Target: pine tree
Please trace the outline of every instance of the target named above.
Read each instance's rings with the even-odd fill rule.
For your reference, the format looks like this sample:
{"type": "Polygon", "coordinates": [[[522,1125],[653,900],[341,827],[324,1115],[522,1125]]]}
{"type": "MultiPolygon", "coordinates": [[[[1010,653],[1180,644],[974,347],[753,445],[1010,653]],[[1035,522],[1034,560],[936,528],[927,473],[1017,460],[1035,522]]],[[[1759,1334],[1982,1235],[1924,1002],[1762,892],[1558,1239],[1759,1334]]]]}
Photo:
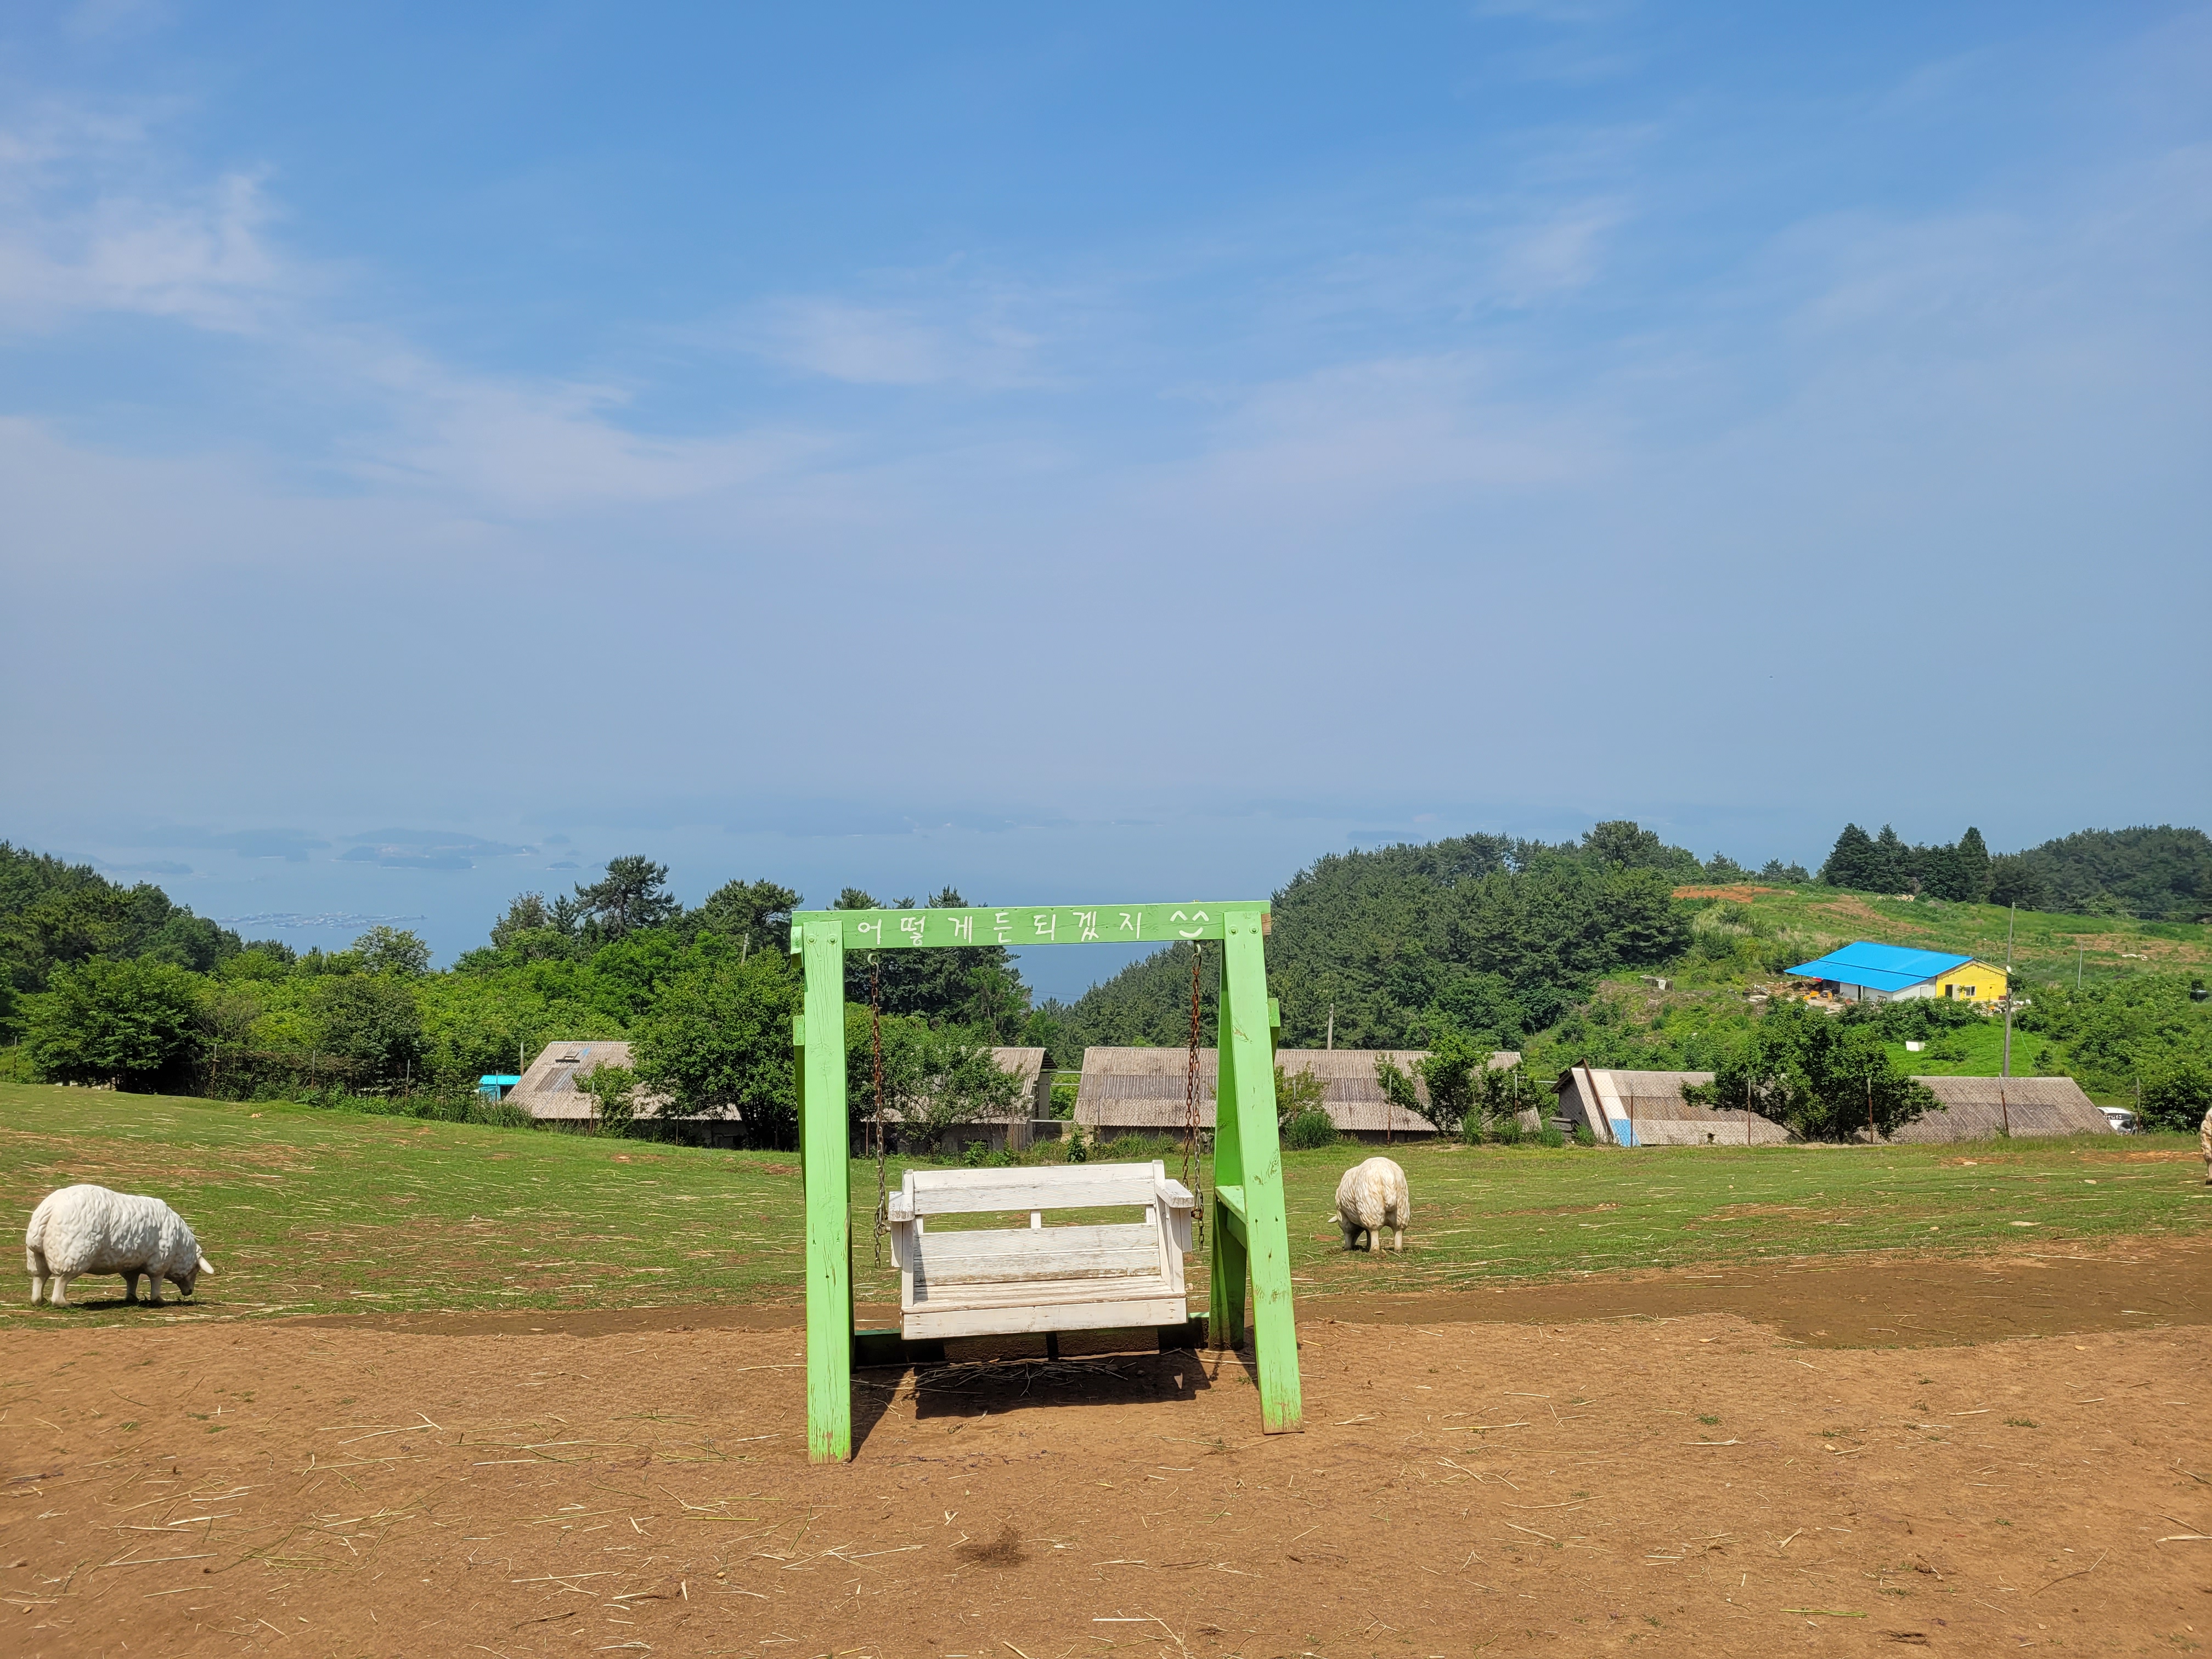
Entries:
{"type": "Polygon", "coordinates": [[[1885,824],[1875,842],[1874,882],[1869,890],[1895,894],[1917,887],[1918,868],[1914,849],[1903,842],[1890,824],[1885,824]]]}
{"type": "Polygon", "coordinates": [[[1963,902],[1978,903],[1987,901],[1991,887],[1992,877],[1990,854],[1978,828],[1969,826],[1956,846],[1955,860],[1957,871],[1958,897],[1963,902]]]}
{"type": "Polygon", "coordinates": [[[1858,890],[1878,890],[1878,856],[1874,839],[1854,823],[1849,823],[1839,835],[1829,857],[1820,871],[1820,880],[1832,885],[1858,890]]]}

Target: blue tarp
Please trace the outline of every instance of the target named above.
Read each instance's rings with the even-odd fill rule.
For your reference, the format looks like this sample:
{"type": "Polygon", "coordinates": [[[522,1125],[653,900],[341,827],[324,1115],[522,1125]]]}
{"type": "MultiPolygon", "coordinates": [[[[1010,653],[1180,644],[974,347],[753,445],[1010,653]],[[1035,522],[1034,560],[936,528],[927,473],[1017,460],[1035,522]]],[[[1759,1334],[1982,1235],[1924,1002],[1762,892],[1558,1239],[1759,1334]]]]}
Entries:
{"type": "Polygon", "coordinates": [[[1817,959],[1786,969],[1790,975],[1829,981],[1893,993],[1921,984],[1972,960],[1970,957],[1858,940],[1817,959]]]}

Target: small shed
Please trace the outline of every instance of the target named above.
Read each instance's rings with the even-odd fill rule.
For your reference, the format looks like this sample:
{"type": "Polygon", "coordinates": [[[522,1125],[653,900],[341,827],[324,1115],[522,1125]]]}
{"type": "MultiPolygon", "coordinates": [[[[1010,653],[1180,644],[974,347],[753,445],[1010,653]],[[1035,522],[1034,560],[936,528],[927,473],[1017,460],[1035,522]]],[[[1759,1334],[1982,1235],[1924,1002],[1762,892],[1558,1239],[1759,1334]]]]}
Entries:
{"type": "Polygon", "coordinates": [[[1788,1130],[1753,1111],[1692,1105],[1682,1097],[1682,1088],[1711,1083],[1713,1073],[1602,1069],[1577,1066],[1561,1073],[1555,1085],[1559,1114],[1572,1126],[1586,1127],[1600,1146],[1720,1145],[1729,1146],[1779,1145],[1790,1139],[1788,1130]]]}
{"type": "MultiPolygon", "coordinates": [[[[1085,1050],[1075,1111],[1075,1121],[1087,1133],[1109,1139],[1123,1133],[1179,1134],[1186,1126],[1188,1048],[1094,1047],[1085,1050]]],[[[1386,1101],[1376,1077],[1376,1060],[1385,1056],[1415,1078],[1417,1093],[1425,1093],[1414,1066],[1428,1055],[1426,1050],[1280,1049],[1274,1058],[1286,1076],[1304,1073],[1320,1078],[1325,1088],[1322,1105],[1340,1133],[1365,1142],[1434,1138],[1439,1131],[1429,1120],[1386,1101]]],[[[1216,1124],[1217,1052],[1200,1049],[1199,1085],[1200,1127],[1210,1133],[1216,1124]]],[[[1498,1050],[1488,1062],[1492,1070],[1507,1069],[1519,1062],[1519,1054],[1498,1050]]]]}
{"type": "Polygon", "coordinates": [[[504,1101],[521,1081],[520,1074],[481,1074],[479,1079],[479,1095],[488,1102],[504,1101]]]}
{"type": "Polygon", "coordinates": [[[1895,1142],[1931,1144],[1994,1139],[2008,1120],[2011,1136],[2023,1138],[2113,1133],[2113,1125],[2070,1077],[2004,1078],[1945,1076],[1913,1079],[1930,1090],[1945,1109],[1929,1112],[1887,1138],[1895,1142]]]}
{"type": "MultiPolygon", "coordinates": [[[[549,1043],[518,1079],[506,1098],[542,1124],[577,1128],[588,1127],[593,1120],[593,1097],[576,1086],[579,1080],[605,1066],[629,1067],[634,1065],[631,1046],[627,1041],[596,1040],[549,1043]]],[[[734,1111],[724,1116],[691,1115],[676,1119],[660,1115],[671,1102],[667,1095],[640,1090],[634,1097],[636,1118],[696,1127],[707,1146],[733,1146],[738,1143],[738,1115],[734,1111]]]]}

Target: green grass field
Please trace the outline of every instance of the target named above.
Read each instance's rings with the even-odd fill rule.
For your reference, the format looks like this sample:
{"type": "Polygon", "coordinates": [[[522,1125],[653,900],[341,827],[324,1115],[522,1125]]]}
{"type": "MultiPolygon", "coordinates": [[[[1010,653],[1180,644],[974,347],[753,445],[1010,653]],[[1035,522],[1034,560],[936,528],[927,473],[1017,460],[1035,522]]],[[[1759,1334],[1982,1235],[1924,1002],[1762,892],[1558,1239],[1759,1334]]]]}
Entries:
{"type": "MultiPolygon", "coordinates": [[[[81,1180],[164,1197],[185,1212],[222,1272],[204,1284],[199,1316],[262,1316],[338,1311],[794,1304],[801,1298],[799,1174],[795,1154],[721,1152],[332,1112],[0,1084],[0,1207],[21,1220],[51,1188],[81,1180]]],[[[1952,1147],[1601,1150],[1399,1147],[1414,1194],[1416,1224],[1403,1257],[1344,1255],[1330,1218],[1336,1176],[1366,1150],[1347,1147],[1286,1156],[1295,1276],[1307,1294],[1418,1291],[1672,1266],[1894,1250],[1970,1253],[2033,1241],[2045,1246],[2212,1230],[2212,1199],[2188,1138],[2148,1137],[1952,1147]]],[[[859,1298],[895,1301],[896,1280],[868,1245],[874,1166],[852,1165],[859,1298]]],[[[114,1308],[32,1313],[26,1282],[0,1312],[16,1328],[30,1319],[138,1317],[114,1308]]],[[[112,1302],[119,1279],[83,1280],[78,1298],[112,1302]]]]}

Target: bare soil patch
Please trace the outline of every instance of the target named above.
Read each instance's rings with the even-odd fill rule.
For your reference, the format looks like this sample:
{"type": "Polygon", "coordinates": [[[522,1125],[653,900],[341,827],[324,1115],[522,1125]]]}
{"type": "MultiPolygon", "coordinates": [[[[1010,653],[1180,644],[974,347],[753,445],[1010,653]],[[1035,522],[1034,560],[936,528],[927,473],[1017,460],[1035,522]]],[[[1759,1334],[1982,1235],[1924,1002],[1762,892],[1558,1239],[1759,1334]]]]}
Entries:
{"type": "Polygon", "coordinates": [[[1103,1354],[863,1373],[859,1456],[843,1468],[805,1465],[801,1334],[658,1310],[579,1335],[569,1315],[466,1315],[496,1326],[354,1322],[70,1325],[66,1316],[0,1333],[0,1578],[13,1653],[828,1653],[1051,1658],[1121,1648],[1148,1656],[1851,1651],[1899,1644],[1973,1654],[2045,1645],[2191,1651],[2212,1632],[2212,1334],[2207,1253],[2161,1245],[2079,1262],[2036,1256],[1731,1272],[1699,1285],[1683,1273],[1431,1297],[1314,1300],[1302,1312],[1308,1431],[1262,1437],[1246,1368],[1233,1354],[1103,1354]],[[1880,1347],[1909,1314],[1924,1346],[1880,1347]]]}

